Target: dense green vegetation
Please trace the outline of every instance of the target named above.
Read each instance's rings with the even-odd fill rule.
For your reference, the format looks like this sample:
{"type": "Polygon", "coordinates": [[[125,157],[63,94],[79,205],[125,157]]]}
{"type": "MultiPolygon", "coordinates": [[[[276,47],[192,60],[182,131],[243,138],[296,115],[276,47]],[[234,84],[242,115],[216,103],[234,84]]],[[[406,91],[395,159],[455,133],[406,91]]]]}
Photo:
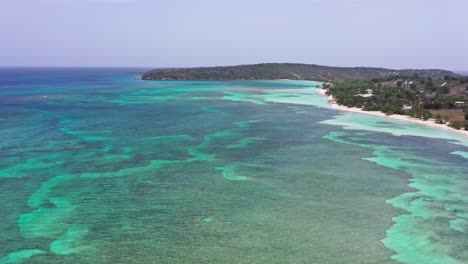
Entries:
{"type": "Polygon", "coordinates": [[[390,77],[379,78],[375,78],[369,81],[337,81],[332,84],[325,85],[328,89],[327,93],[333,96],[338,104],[350,107],[359,107],[366,111],[380,111],[390,115],[397,114],[408,115],[426,120],[433,117],[439,123],[444,123],[450,121],[450,126],[459,129],[465,126],[468,130],[468,106],[464,106],[459,102],[466,102],[468,105],[468,77],[460,76],[445,75],[438,79],[413,74],[409,76],[402,75],[390,77]],[[440,114],[436,115],[431,114],[431,110],[440,110],[443,109],[460,109],[452,111],[464,111],[464,120],[446,120],[440,114]]]}
{"type": "Polygon", "coordinates": [[[266,64],[245,65],[218,67],[178,68],[157,69],[146,72],[141,78],[145,80],[263,80],[284,79],[307,80],[323,81],[340,80],[370,80],[374,78],[384,78],[388,77],[392,78],[399,75],[416,75],[425,77],[442,78],[446,75],[451,76],[455,76],[452,72],[443,70],[398,70],[379,68],[357,67],[332,67],[316,65],[284,63],[264,63],[266,64]]]}
{"type": "Polygon", "coordinates": [[[369,81],[343,81],[334,83],[327,92],[332,95],[338,104],[350,107],[359,107],[366,111],[381,111],[387,114],[408,114],[412,116],[419,117],[427,119],[431,117],[431,113],[427,110],[420,107],[416,107],[408,111],[403,110],[404,105],[414,105],[417,99],[417,94],[400,87],[384,87],[373,82],[369,81]],[[372,96],[370,97],[359,96],[367,93],[368,88],[372,90],[372,96]]]}
{"type": "Polygon", "coordinates": [[[466,122],[458,121],[453,121],[449,123],[449,126],[453,128],[458,129],[458,130],[464,127],[465,125],[464,123],[466,122]]]}

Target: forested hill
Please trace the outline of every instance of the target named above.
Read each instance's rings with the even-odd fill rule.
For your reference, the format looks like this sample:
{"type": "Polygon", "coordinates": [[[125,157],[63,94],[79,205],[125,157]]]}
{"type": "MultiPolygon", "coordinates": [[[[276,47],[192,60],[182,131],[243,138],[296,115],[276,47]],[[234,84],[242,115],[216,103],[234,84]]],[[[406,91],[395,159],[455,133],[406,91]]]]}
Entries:
{"type": "Polygon", "coordinates": [[[390,76],[409,76],[416,75],[422,77],[430,77],[436,79],[440,79],[447,75],[457,75],[450,71],[434,69],[432,70],[412,70],[414,69],[399,70],[380,68],[356,67],[334,67],[306,64],[278,63],[267,63],[263,64],[214,67],[182,68],[174,68],[156,69],[146,72],[142,77],[143,80],[263,80],[286,79],[326,81],[337,80],[369,80],[377,78],[382,78],[390,76]]]}

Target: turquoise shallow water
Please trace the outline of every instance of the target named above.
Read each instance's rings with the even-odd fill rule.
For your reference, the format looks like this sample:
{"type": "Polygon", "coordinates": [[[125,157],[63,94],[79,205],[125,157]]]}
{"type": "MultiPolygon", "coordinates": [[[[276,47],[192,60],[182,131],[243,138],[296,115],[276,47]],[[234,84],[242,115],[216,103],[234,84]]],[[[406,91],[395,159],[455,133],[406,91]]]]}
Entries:
{"type": "Polygon", "coordinates": [[[400,263],[467,263],[468,233],[468,169],[467,162],[468,144],[466,138],[432,128],[371,116],[338,112],[326,108],[326,100],[312,88],[320,83],[283,81],[205,82],[139,81],[133,70],[80,69],[19,70],[0,70],[0,197],[3,205],[0,226],[0,263],[400,263]]]}

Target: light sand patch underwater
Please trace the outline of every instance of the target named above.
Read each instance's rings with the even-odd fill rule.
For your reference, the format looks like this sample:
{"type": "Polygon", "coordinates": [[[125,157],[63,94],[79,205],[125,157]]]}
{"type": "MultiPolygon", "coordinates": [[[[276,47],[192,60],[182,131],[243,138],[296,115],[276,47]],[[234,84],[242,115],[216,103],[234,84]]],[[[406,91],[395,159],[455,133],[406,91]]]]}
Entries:
{"type": "Polygon", "coordinates": [[[325,137],[339,143],[351,144],[372,149],[375,157],[364,159],[383,166],[403,171],[411,175],[409,186],[415,189],[411,192],[405,193],[387,201],[392,205],[403,210],[402,214],[394,217],[394,224],[387,232],[387,236],[382,240],[385,245],[396,252],[393,258],[404,263],[455,263],[459,264],[468,262],[468,257],[462,249],[467,246],[466,237],[466,232],[468,216],[468,181],[466,177],[468,173],[468,167],[461,167],[455,170],[452,162],[439,160],[413,154],[410,148],[388,146],[361,142],[366,142],[369,135],[363,135],[359,133],[340,133],[334,132],[325,137]]]}
{"type": "Polygon", "coordinates": [[[468,137],[463,136],[449,131],[403,121],[390,119],[383,117],[369,115],[357,113],[341,113],[333,118],[320,123],[326,124],[340,126],[350,130],[360,130],[378,132],[389,133],[398,136],[416,136],[440,139],[446,139],[453,143],[468,146],[468,137]]]}
{"type": "MultiPolygon", "coordinates": [[[[249,102],[261,105],[267,103],[281,103],[295,105],[305,105],[321,107],[327,107],[327,102],[324,98],[315,88],[317,87],[321,87],[322,83],[318,82],[296,81],[271,81],[271,83],[280,83],[292,85],[296,85],[298,87],[287,89],[253,89],[237,88],[233,91],[226,91],[225,94],[224,99],[235,101],[249,102]]],[[[264,83],[268,83],[266,80],[264,83]]]]}

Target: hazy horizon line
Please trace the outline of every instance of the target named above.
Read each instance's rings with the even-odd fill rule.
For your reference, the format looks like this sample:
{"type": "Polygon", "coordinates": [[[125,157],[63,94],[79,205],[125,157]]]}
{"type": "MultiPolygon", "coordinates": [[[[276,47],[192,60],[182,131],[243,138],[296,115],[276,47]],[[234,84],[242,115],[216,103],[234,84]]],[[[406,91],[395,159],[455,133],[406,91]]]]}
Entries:
{"type": "Polygon", "coordinates": [[[455,73],[462,74],[468,74],[468,69],[441,68],[426,67],[422,68],[418,67],[396,68],[391,68],[383,66],[346,66],[328,65],[311,63],[295,62],[261,62],[257,63],[230,64],[220,65],[213,65],[191,66],[144,66],[106,65],[98,65],[100,66],[92,65],[55,65],[51,66],[47,65],[0,65],[0,69],[13,68],[21,68],[25,69],[42,68],[48,68],[52,69],[57,68],[72,68],[77,69],[81,68],[86,69],[101,69],[105,68],[112,69],[112,68],[119,69],[152,69],[175,68],[188,68],[211,67],[224,67],[245,65],[268,64],[295,64],[314,65],[330,67],[355,68],[379,68],[395,70],[406,70],[410,69],[412,70],[416,69],[429,70],[446,70],[451,71],[455,73]]]}

